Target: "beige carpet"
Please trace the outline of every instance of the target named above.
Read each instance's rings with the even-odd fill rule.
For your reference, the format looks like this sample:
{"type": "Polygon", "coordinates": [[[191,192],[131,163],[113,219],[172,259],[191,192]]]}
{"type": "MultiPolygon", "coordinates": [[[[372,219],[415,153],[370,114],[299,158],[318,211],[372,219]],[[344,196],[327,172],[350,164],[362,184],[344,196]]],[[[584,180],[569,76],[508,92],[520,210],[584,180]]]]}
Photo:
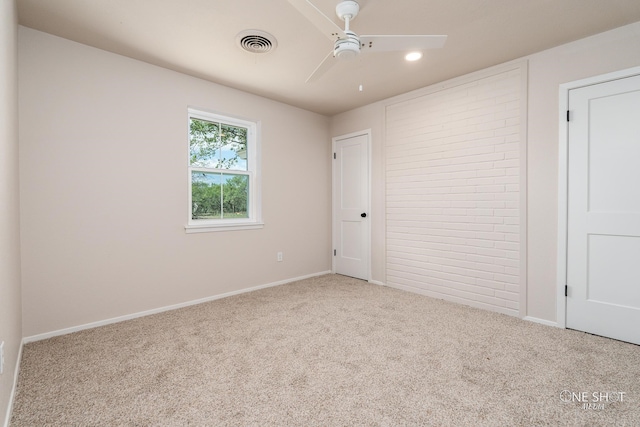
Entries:
{"type": "Polygon", "coordinates": [[[562,330],[338,276],[329,275],[29,344],[24,351],[11,426],[355,426],[484,426],[582,425],[587,426],[640,426],[640,347],[574,331],[562,330]],[[593,407],[584,409],[582,392],[593,407]]]}

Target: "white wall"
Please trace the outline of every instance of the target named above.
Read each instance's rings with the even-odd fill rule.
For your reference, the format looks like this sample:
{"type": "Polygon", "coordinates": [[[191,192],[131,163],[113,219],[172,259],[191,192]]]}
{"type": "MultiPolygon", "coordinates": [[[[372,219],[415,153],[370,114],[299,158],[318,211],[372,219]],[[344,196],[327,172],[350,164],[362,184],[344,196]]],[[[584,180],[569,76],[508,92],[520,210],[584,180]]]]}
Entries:
{"type": "MultiPolygon", "coordinates": [[[[367,129],[372,129],[372,280],[385,282],[385,177],[384,118],[385,100],[329,119],[302,110],[27,29],[20,28],[20,167],[22,207],[22,262],[25,336],[47,332],[326,270],[330,268],[330,162],[317,159],[329,159],[330,137],[367,129]],[[187,216],[185,114],[188,105],[263,121],[263,209],[266,225],[263,230],[185,235],[183,228],[187,216]],[[285,252],[285,263],[275,263],[275,251],[285,252]]],[[[526,314],[532,317],[555,322],[555,262],[557,194],[558,84],[640,64],[640,22],[530,56],[529,60],[528,151],[528,240],[526,314]]],[[[17,195],[8,190],[14,208],[7,223],[16,225],[17,195]]],[[[15,132],[10,125],[2,128],[8,133],[9,151],[16,155],[10,141],[15,132]]],[[[10,17],[2,35],[8,40],[14,23],[10,17]]],[[[8,288],[19,299],[19,286],[8,288]]],[[[7,250],[16,257],[17,242],[7,250]]],[[[15,120],[9,108],[3,119],[15,120]]],[[[13,267],[12,278],[19,282],[19,273],[13,267]]],[[[10,303],[11,311],[19,310],[19,303],[10,303]]],[[[2,169],[11,175],[16,165],[2,169]]],[[[3,96],[3,109],[12,100],[3,96]]],[[[12,68],[10,59],[2,64],[12,68]]]]}
{"type": "MultiPolygon", "coordinates": [[[[526,316],[550,322],[556,322],[556,255],[557,233],[557,180],[559,103],[558,98],[559,85],[566,82],[640,65],[640,23],[636,23],[532,55],[527,58],[529,65],[528,79],[527,150],[527,252],[526,316]]],[[[384,152],[384,109],[389,100],[376,103],[332,117],[331,128],[331,137],[367,128],[373,128],[373,190],[375,207],[381,211],[385,209],[384,193],[385,177],[382,169],[384,152]]],[[[384,223],[373,223],[373,239],[374,262],[384,264],[384,223]]],[[[384,271],[378,267],[374,272],[374,279],[383,283],[386,279],[384,271]]]]}
{"type": "Polygon", "coordinates": [[[556,322],[557,215],[559,112],[559,84],[640,65],[640,22],[535,54],[529,58],[528,179],[528,255],[528,316],[556,322]]]}
{"type": "Polygon", "coordinates": [[[329,119],[323,116],[22,27],[19,33],[20,103],[20,186],[22,201],[22,233],[24,336],[30,336],[330,270],[331,266],[331,177],[329,119]],[[187,153],[187,106],[262,121],[262,189],[264,229],[256,230],[186,234],[184,228],[188,216],[187,153]],[[276,262],[276,251],[284,251],[284,262],[276,262]]]}
{"type": "Polygon", "coordinates": [[[21,322],[20,253],[19,216],[18,130],[17,51],[17,8],[14,0],[0,0],[0,237],[0,340],[5,342],[5,360],[4,372],[0,377],[0,423],[4,423],[8,413],[9,402],[14,383],[14,376],[22,337],[21,322]]]}

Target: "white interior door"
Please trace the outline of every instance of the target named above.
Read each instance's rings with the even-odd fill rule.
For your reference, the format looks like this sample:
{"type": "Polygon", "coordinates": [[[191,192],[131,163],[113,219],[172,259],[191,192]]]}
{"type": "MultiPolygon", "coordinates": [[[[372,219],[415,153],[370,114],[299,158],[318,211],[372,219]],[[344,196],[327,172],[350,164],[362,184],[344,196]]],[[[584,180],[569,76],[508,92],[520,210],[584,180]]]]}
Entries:
{"type": "Polygon", "coordinates": [[[333,178],[333,190],[334,216],[333,223],[334,257],[334,272],[365,280],[369,279],[370,240],[369,211],[369,135],[365,134],[335,138],[334,143],[333,178]]]}
{"type": "Polygon", "coordinates": [[[640,75],[571,90],[569,94],[570,120],[569,124],[567,278],[566,327],[640,344],[640,75]]]}

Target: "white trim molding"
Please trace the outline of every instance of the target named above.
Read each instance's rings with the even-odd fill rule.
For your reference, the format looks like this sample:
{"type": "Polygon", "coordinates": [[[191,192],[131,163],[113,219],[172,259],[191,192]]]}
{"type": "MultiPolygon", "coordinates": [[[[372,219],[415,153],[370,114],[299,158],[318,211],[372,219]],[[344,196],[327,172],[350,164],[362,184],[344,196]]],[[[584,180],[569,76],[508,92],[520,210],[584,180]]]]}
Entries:
{"type": "Polygon", "coordinates": [[[254,291],[286,284],[310,278],[333,273],[330,271],[323,271],[315,273],[288,279],[226,293],[189,301],[172,305],[144,311],[76,326],[30,336],[23,339],[23,343],[28,343],[42,340],[79,331],[98,327],[146,316],[208,302],[254,291]]]}
{"type": "Polygon", "coordinates": [[[559,327],[559,325],[555,322],[547,320],[529,316],[525,316],[523,319],[524,320],[548,326],[555,327],[559,327]]]}
{"type": "MultiPolygon", "coordinates": [[[[243,128],[247,130],[247,137],[245,150],[246,158],[246,170],[231,169],[215,166],[196,166],[189,163],[188,168],[188,221],[184,228],[186,233],[198,233],[218,231],[231,231],[263,228],[261,201],[261,163],[260,146],[261,122],[257,121],[238,118],[189,107],[188,112],[188,130],[189,154],[191,147],[191,137],[190,124],[193,119],[214,124],[243,128]],[[216,175],[220,174],[240,176],[246,177],[248,182],[248,218],[207,219],[194,219],[192,210],[193,182],[193,172],[216,175]]],[[[221,205],[221,212],[225,211],[221,205]]]]}
{"type": "Polygon", "coordinates": [[[528,87],[529,79],[528,75],[529,65],[528,61],[525,61],[520,64],[521,70],[521,94],[525,94],[520,99],[520,151],[519,155],[520,165],[519,178],[520,176],[520,187],[519,191],[520,195],[520,217],[519,282],[520,287],[519,304],[519,317],[526,318],[528,310],[528,204],[528,119],[529,115],[528,110],[528,87]]]}
{"type": "Polygon", "coordinates": [[[561,84],[559,88],[559,109],[558,113],[559,127],[558,180],[558,225],[557,258],[556,321],[558,327],[566,328],[566,300],[565,291],[567,272],[567,256],[568,204],[568,126],[567,113],[570,118],[569,101],[569,94],[570,90],[634,76],[640,74],[640,67],[631,68],[561,84]]]}
{"type": "Polygon", "coordinates": [[[26,341],[23,339],[20,345],[15,367],[14,372],[13,384],[11,390],[8,403],[6,415],[4,422],[4,427],[9,427],[10,420],[11,420],[16,391],[17,391],[17,387],[20,369],[20,365],[22,357],[23,347],[26,341]]]}

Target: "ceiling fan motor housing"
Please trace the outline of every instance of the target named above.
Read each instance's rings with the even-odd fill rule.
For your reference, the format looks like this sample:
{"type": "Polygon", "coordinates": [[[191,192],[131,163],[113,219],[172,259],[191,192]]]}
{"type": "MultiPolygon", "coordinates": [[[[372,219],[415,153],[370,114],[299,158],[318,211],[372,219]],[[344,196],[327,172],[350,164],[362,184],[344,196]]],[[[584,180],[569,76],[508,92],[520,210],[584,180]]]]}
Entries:
{"type": "Polygon", "coordinates": [[[341,59],[350,59],[354,58],[359,55],[360,51],[360,42],[359,38],[355,32],[349,31],[344,31],[348,38],[339,39],[335,42],[334,51],[334,57],[341,59]]]}

